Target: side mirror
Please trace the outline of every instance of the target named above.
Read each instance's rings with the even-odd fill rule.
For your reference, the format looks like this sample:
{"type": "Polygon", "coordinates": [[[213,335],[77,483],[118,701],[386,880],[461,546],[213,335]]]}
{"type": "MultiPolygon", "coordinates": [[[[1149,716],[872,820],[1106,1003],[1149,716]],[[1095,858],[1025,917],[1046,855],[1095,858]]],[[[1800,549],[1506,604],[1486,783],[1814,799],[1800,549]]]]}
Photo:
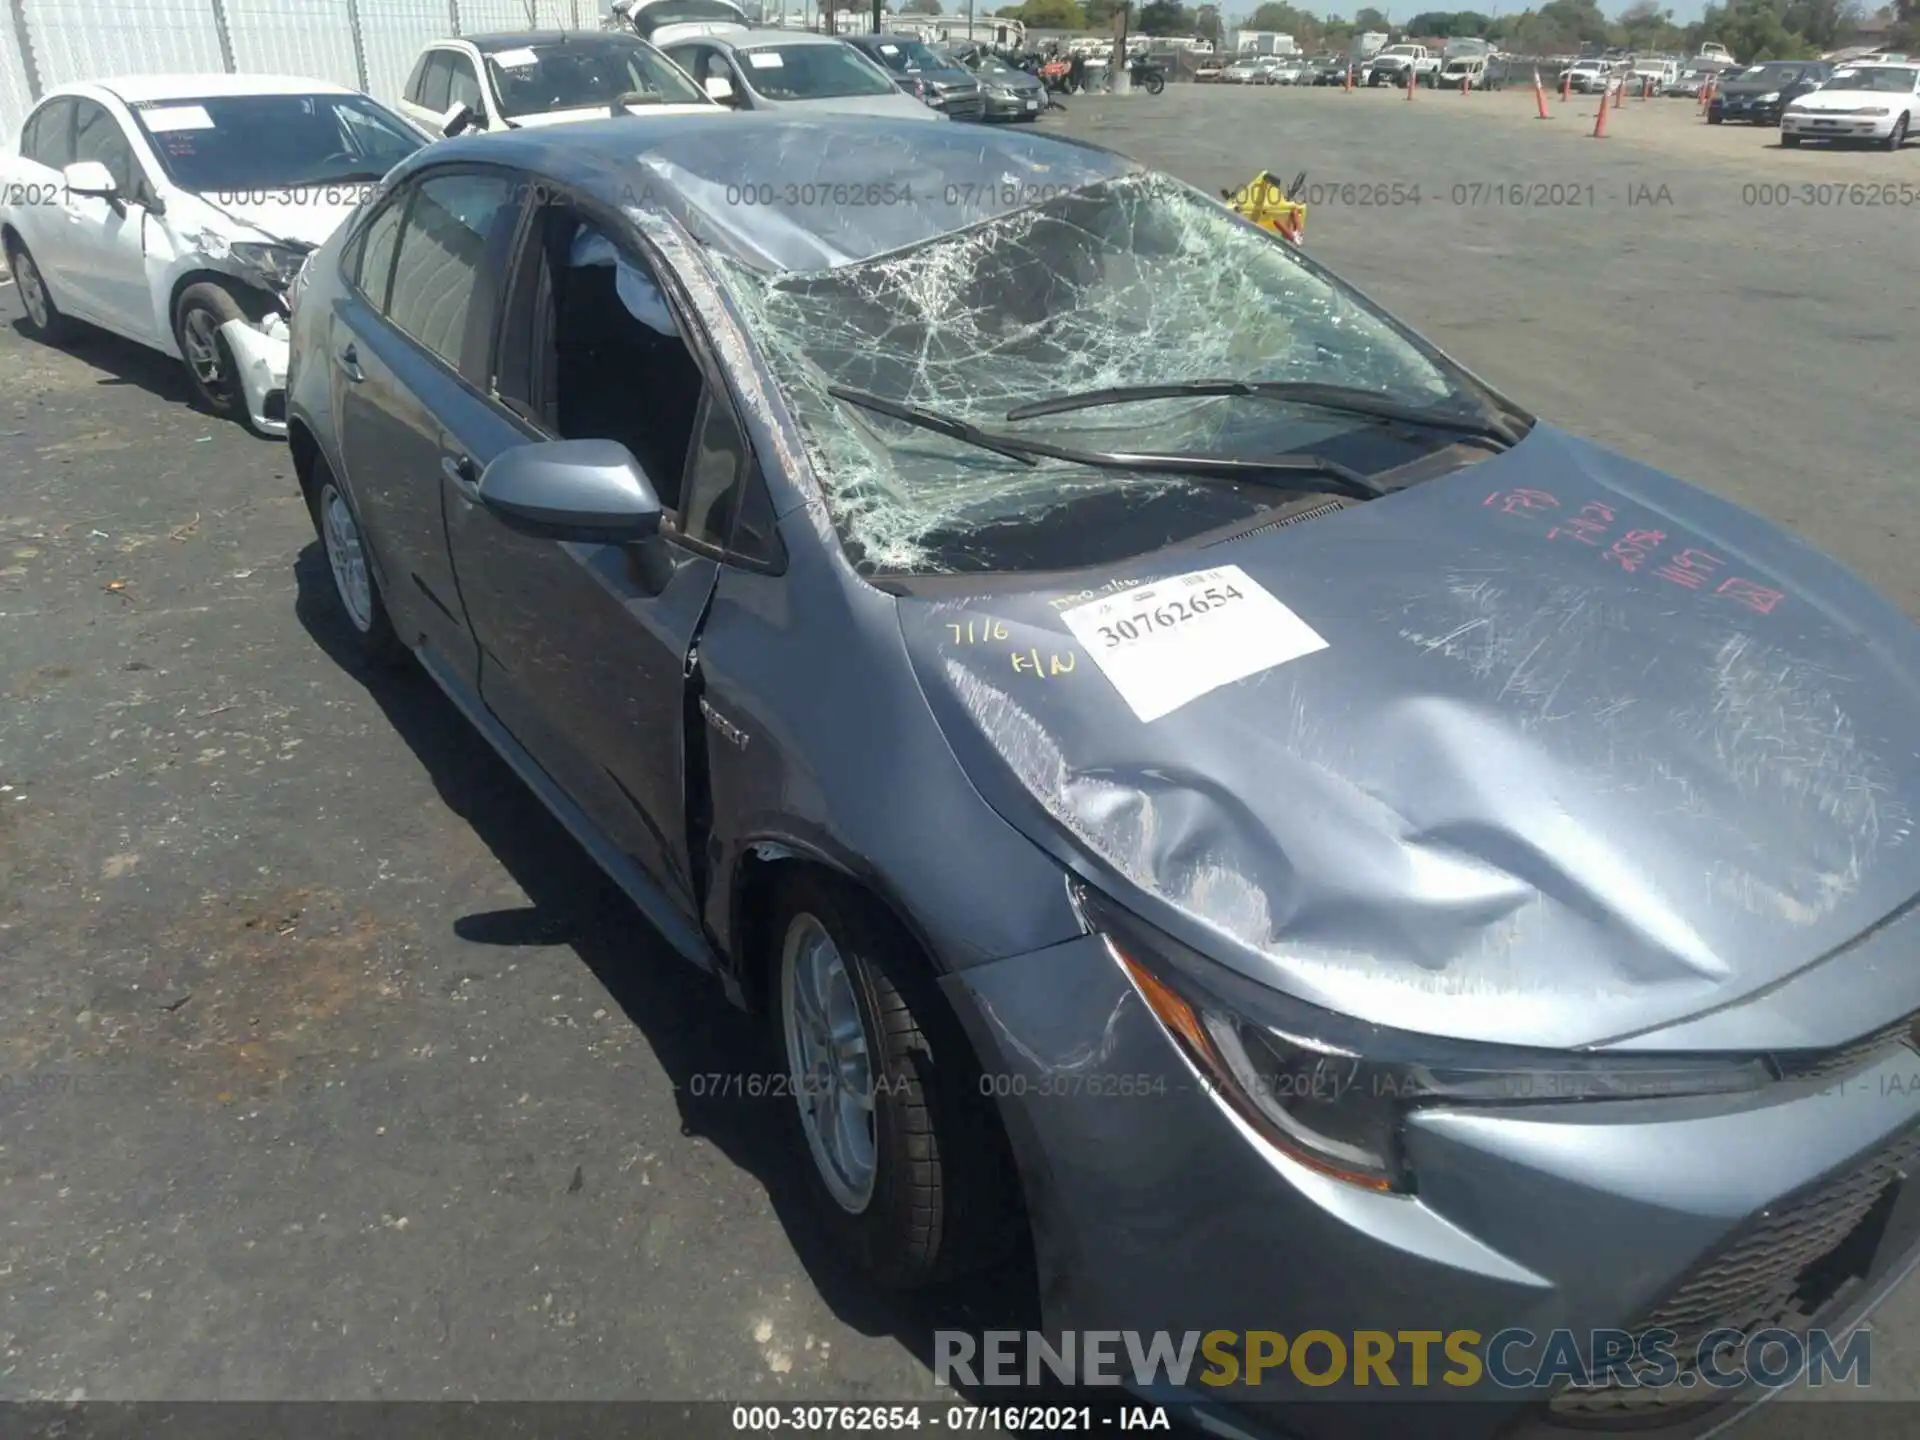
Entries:
{"type": "Polygon", "coordinates": [[[638,462],[625,446],[605,439],[533,443],[512,448],[497,456],[485,469],[478,483],[478,500],[514,528],[541,538],[577,543],[622,544],[655,536],[662,521],[662,504],[638,462]]]}
{"type": "Polygon", "coordinates": [[[485,129],[484,123],[464,101],[451,106],[440,118],[439,127],[443,136],[450,138],[471,130],[485,129]]]}
{"type": "Polygon", "coordinates": [[[732,104],[735,100],[735,93],[730,81],[724,77],[710,76],[704,82],[704,89],[709,98],[721,104],[732,104]]]}
{"type": "Polygon", "coordinates": [[[67,191],[72,194],[111,200],[119,197],[119,186],[105,164],[99,161],[78,161],[64,167],[63,176],[67,191]]]}

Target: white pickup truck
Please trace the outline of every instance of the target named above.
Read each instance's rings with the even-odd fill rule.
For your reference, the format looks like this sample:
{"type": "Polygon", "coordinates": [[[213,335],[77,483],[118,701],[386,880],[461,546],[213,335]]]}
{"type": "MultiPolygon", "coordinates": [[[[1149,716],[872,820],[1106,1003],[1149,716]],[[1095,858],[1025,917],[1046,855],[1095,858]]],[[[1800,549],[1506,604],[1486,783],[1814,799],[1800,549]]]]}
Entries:
{"type": "Polygon", "coordinates": [[[1423,45],[1402,43],[1388,46],[1377,54],[1368,64],[1367,83],[1371,86],[1390,85],[1405,88],[1411,75],[1417,83],[1432,85],[1437,81],[1442,63],[1440,56],[1423,45]]]}

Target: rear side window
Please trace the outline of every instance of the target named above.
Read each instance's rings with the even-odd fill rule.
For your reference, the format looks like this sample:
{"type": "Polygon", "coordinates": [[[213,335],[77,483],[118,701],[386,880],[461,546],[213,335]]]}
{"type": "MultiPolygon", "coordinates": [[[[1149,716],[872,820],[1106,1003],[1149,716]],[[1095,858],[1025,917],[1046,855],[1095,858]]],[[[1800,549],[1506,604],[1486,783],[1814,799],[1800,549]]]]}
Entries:
{"type": "Polygon", "coordinates": [[[72,122],[74,102],[69,99],[59,98],[49,102],[31,117],[23,131],[21,152],[24,157],[54,169],[63,169],[73,161],[72,122]]]}
{"type": "Polygon", "coordinates": [[[434,51],[429,58],[428,65],[422,81],[420,104],[437,113],[444,113],[449,107],[449,96],[452,70],[451,55],[445,51],[434,51]]]}
{"type": "Polygon", "coordinates": [[[492,305],[475,306],[476,284],[484,267],[491,238],[512,212],[516,183],[501,175],[459,173],[428,178],[417,187],[402,227],[386,312],[392,323],[447,364],[459,370],[466,351],[470,320],[492,314],[492,305]]]}
{"type": "Polygon", "coordinates": [[[394,257],[408,195],[402,194],[388,200],[369,221],[356,239],[344,267],[348,278],[376,308],[384,313],[387,307],[394,257]]]}

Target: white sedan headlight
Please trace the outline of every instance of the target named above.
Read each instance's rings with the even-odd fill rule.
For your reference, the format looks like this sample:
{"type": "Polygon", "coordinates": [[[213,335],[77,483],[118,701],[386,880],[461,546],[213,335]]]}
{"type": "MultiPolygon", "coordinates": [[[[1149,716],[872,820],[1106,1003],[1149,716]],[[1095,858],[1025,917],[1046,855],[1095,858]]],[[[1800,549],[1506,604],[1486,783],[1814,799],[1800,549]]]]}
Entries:
{"type": "Polygon", "coordinates": [[[1779,91],[1765,93],[1759,97],[1758,103],[1765,104],[1772,103],[1779,100],[1780,96],[1779,91]]]}

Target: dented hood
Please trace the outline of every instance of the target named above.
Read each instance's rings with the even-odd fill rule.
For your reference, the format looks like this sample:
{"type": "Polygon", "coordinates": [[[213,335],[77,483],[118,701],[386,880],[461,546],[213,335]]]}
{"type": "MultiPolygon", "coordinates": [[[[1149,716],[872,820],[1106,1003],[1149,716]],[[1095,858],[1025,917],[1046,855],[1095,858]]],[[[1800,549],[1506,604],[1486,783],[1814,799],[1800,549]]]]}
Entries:
{"type": "Polygon", "coordinates": [[[1693,488],[1540,424],[1516,449],[1386,499],[1197,550],[1162,554],[1077,589],[900,600],[902,631],[931,707],[983,795],[1011,823],[1104,891],[1233,968],[1308,1001],[1399,1029],[1491,1041],[1570,1046],[1616,1039],[1748,996],[1841,946],[1920,891],[1913,816],[1920,805],[1920,656],[1910,622],[1836,564],[1772,526],[1693,488]],[[1082,608],[1152,581],[1154,594],[1102,616],[1082,608]],[[1138,638],[1108,648],[1097,626],[1128,618],[1138,638]]]}

